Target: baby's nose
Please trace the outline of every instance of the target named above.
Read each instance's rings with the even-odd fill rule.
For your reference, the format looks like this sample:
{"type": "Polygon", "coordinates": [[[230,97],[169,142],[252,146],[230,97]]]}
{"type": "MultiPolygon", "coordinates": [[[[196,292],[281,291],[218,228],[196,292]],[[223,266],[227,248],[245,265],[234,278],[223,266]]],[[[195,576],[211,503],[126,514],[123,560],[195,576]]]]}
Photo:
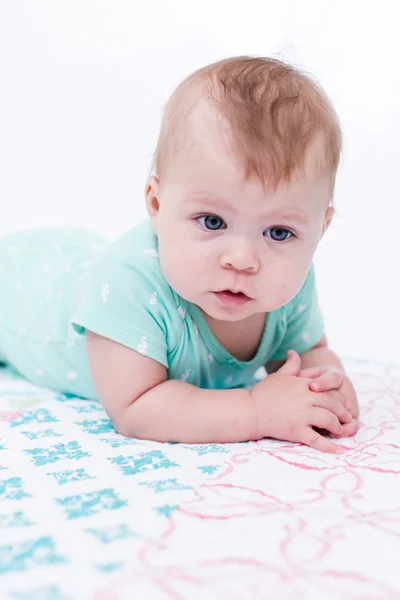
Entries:
{"type": "Polygon", "coordinates": [[[226,269],[234,269],[239,271],[243,271],[254,274],[258,272],[259,268],[259,261],[254,251],[250,248],[232,248],[224,252],[221,256],[221,266],[226,269]]]}

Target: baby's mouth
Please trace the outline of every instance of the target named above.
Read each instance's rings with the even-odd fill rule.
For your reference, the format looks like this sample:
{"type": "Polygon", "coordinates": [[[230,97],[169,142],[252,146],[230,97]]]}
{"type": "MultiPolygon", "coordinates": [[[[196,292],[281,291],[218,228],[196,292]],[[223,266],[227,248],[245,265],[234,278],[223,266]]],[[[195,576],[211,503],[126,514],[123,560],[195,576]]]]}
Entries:
{"type": "Polygon", "coordinates": [[[247,295],[242,292],[234,292],[230,290],[222,290],[222,291],[218,293],[221,293],[229,295],[230,295],[233,297],[241,297],[248,298],[247,295]]]}
{"type": "Polygon", "coordinates": [[[218,292],[214,292],[214,295],[226,306],[233,306],[231,307],[241,306],[248,302],[252,300],[252,299],[242,292],[233,292],[230,290],[223,290],[218,292]]]}

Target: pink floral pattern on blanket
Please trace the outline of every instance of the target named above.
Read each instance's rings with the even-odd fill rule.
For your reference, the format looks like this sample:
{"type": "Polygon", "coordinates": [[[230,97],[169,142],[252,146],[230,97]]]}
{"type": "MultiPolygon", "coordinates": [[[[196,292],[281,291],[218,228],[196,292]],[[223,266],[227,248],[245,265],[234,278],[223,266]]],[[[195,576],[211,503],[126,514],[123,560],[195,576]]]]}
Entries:
{"type": "Polygon", "coordinates": [[[220,473],[203,484],[176,510],[160,535],[144,543],[130,577],[115,580],[110,587],[98,591],[92,598],[99,600],[123,597],[128,589],[141,597],[168,598],[176,600],[204,598],[219,600],[324,599],[340,600],[400,599],[400,369],[358,366],[353,365],[353,374],[362,405],[361,428],[356,437],[340,441],[346,449],[345,455],[334,457],[318,453],[307,447],[267,440],[252,444],[244,451],[231,454],[220,473]]]}

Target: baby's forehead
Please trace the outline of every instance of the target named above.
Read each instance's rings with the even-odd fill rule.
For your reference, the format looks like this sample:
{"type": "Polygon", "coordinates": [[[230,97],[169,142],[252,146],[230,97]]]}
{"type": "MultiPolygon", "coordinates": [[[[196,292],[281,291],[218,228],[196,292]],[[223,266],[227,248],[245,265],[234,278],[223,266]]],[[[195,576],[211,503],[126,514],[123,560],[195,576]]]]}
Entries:
{"type": "Polygon", "coordinates": [[[192,114],[173,147],[171,147],[165,173],[172,170],[177,174],[186,175],[190,178],[197,174],[214,184],[221,181],[222,186],[229,187],[229,182],[252,183],[257,186],[262,186],[266,195],[274,192],[279,186],[306,187],[323,175],[332,183],[333,175],[329,173],[322,173],[320,161],[325,141],[323,135],[316,135],[304,154],[303,161],[294,167],[287,178],[282,172],[280,177],[268,177],[271,171],[268,153],[263,156],[264,163],[260,158],[259,168],[263,176],[249,171],[246,164],[233,141],[233,133],[230,124],[208,107],[200,106],[192,114]]]}
{"type": "Polygon", "coordinates": [[[200,98],[187,114],[185,119],[181,119],[178,128],[170,133],[165,166],[170,168],[178,162],[187,164],[190,160],[194,167],[202,167],[205,162],[209,163],[228,162],[236,170],[243,170],[244,177],[244,167],[234,148],[234,133],[228,120],[223,115],[207,98],[200,98]]]}
{"type": "Polygon", "coordinates": [[[167,177],[165,189],[169,188],[170,193],[166,196],[173,198],[174,204],[188,210],[217,212],[225,208],[227,214],[257,218],[261,215],[265,216],[272,210],[278,212],[302,210],[306,215],[326,210],[331,198],[332,181],[330,176],[309,171],[294,174],[288,182],[282,181],[277,185],[269,185],[255,176],[246,177],[243,165],[229,161],[229,158],[220,156],[214,159],[207,156],[204,160],[193,160],[186,156],[180,161],[176,161],[167,177]]]}
{"type": "MultiPolygon", "coordinates": [[[[211,103],[207,98],[200,97],[198,101],[193,105],[179,124],[175,133],[177,134],[180,141],[180,146],[195,151],[202,152],[216,148],[221,149],[229,145],[229,140],[232,136],[232,129],[227,119],[211,103]]],[[[171,142],[174,136],[172,134],[171,142]]]]}

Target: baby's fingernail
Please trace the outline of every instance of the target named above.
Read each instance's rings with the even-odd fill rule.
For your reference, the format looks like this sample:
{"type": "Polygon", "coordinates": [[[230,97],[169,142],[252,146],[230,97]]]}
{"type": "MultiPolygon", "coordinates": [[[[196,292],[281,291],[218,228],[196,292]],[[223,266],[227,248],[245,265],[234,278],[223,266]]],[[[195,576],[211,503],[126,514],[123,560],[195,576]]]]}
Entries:
{"type": "Polygon", "coordinates": [[[341,426],[338,432],[339,436],[343,431],[343,426],[341,426]]]}
{"type": "Polygon", "coordinates": [[[312,384],[313,389],[316,391],[320,390],[319,389],[319,385],[317,384],[312,384]]]}
{"type": "Polygon", "coordinates": [[[344,452],[343,448],[339,448],[336,450],[336,454],[343,454],[344,452]]]}

